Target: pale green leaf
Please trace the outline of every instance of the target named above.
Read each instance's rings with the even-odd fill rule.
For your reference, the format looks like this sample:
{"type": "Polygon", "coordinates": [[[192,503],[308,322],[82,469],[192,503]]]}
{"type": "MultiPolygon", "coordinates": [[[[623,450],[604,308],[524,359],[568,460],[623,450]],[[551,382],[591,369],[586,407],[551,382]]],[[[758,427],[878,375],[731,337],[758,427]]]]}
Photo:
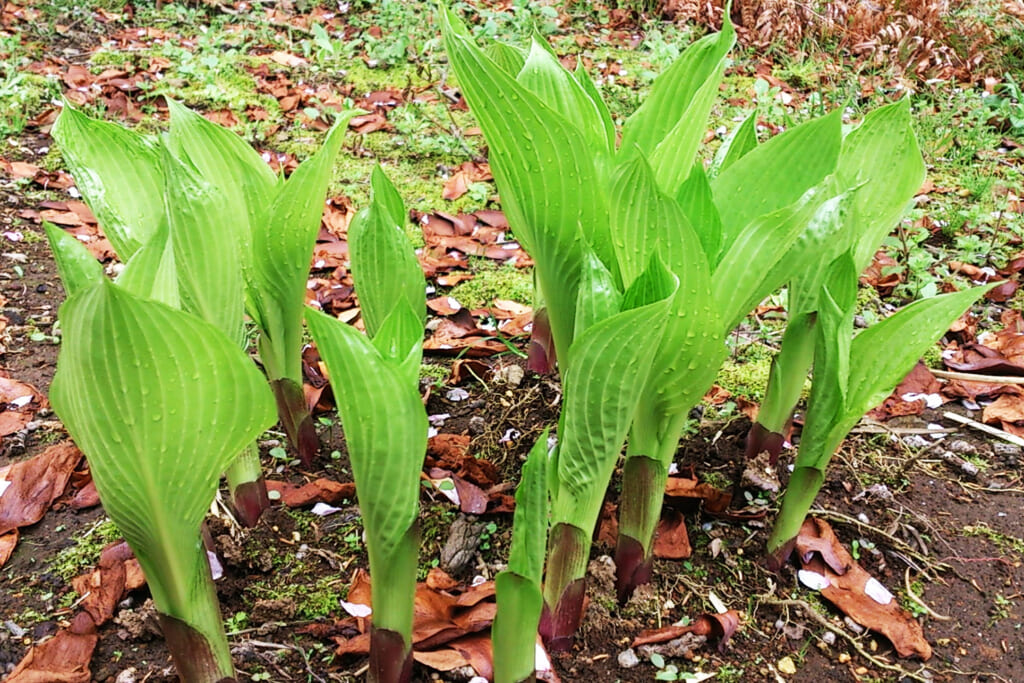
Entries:
{"type": "Polygon", "coordinates": [[[793,204],[757,218],[737,234],[725,253],[713,275],[713,298],[720,311],[727,329],[732,329],[763,299],[788,280],[793,269],[801,267],[798,263],[789,263],[788,251],[815,216],[829,194],[827,186],[814,188],[793,204]]]}
{"type": "MultiPolygon", "coordinates": [[[[59,310],[64,336],[50,398],[55,410],[87,458],[105,509],[145,566],[173,565],[199,542],[199,526],[213,498],[220,474],[240,451],[276,420],[274,400],[264,378],[246,355],[217,328],[186,312],[135,297],[107,281],[71,297],[59,310]]],[[[186,600],[191,596],[172,595],[174,588],[151,581],[150,587],[158,604],[186,600]]]]}
{"type": "Polygon", "coordinates": [[[748,115],[740,125],[736,127],[717,150],[711,166],[712,175],[717,175],[725,170],[757,146],[758,142],[756,128],[757,110],[748,115]]]}
{"type": "Polygon", "coordinates": [[[905,212],[925,180],[925,167],[917,141],[912,129],[909,98],[905,98],[897,102],[877,109],[868,114],[863,122],[843,140],[837,171],[837,179],[846,188],[858,188],[853,196],[852,230],[855,241],[854,261],[859,272],[867,267],[884,239],[894,227],[905,212]]]}
{"type": "Polygon", "coordinates": [[[427,416],[415,380],[411,382],[390,362],[383,358],[367,337],[350,326],[310,308],[306,316],[309,329],[326,364],[334,387],[356,485],[359,505],[367,535],[367,544],[384,558],[397,552],[405,535],[416,520],[420,487],[419,478],[426,450],[427,416]]]}
{"type": "Polygon", "coordinates": [[[162,154],[155,141],[116,124],[92,119],[66,103],[52,130],[52,135],[57,142],[80,193],[92,210],[119,258],[125,262],[157,231],[164,220],[162,162],[162,154]]]}
{"type": "Polygon", "coordinates": [[[539,35],[534,35],[525,63],[516,77],[517,82],[541,99],[548,107],[576,126],[586,138],[595,154],[610,154],[614,148],[614,129],[607,126],[603,111],[587,90],[574,75],[564,68],[548,44],[539,35]]]}
{"type": "Polygon", "coordinates": [[[635,156],[617,169],[613,176],[610,194],[611,221],[614,237],[614,244],[623,284],[627,287],[648,267],[652,254],[658,253],[663,263],[681,280],[680,289],[689,293],[691,279],[701,283],[709,278],[709,270],[700,240],[678,204],[659,190],[649,165],[641,156],[635,156]]]}
{"type": "Polygon", "coordinates": [[[717,265],[721,256],[722,236],[722,225],[718,210],[714,202],[708,177],[702,165],[699,161],[693,166],[689,176],[679,189],[676,200],[700,240],[708,265],[713,270],[717,265]]]}
{"type": "Polygon", "coordinates": [[[622,295],[616,287],[611,274],[598,257],[591,250],[586,250],[583,255],[580,284],[576,308],[574,339],[591,326],[619,312],[622,304],[622,295]]]}
{"type": "Polygon", "coordinates": [[[350,225],[348,233],[351,266],[360,302],[362,314],[369,336],[374,337],[398,300],[406,300],[421,322],[426,310],[425,281],[412,247],[400,223],[395,222],[395,215],[404,216],[404,206],[398,192],[381,171],[374,175],[374,192],[371,204],[359,212],[350,225]]]}
{"type": "Polygon", "coordinates": [[[164,223],[155,235],[151,237],[147,243],[134,254],[116,280],[117,284],[137,297],[159,301],[174,308],[182,308],[175,257],[168,224],[164,223]]]}
{"type": "Polygon", "coordinates": [[[310,260],[323,213],[326,194],[334,163],[352,112],[343,112],[329,133],[320,150],[297,168],[279,190],[267,213],[268,219],[253,227],[252,238],[253,273],[258,297],[251,302],[258,307],[255,316],[261,324],[261,357],[266,365],[271,379],[286,377],[301,383],[302,320],[310,260]]]}
{"type": "Polygon", "coordinates": [[[790,205],[835,171],[840,149],[842,109],[836,109],[833,113],[797,126],[758,146],[724,170],[712,183],[713,195],[722,220],[724,243],[727,248],[743,229],[756,219],[790,205]]]}
{"type": "Polygon", "coordinates": [[[87,289],[103,280],[104,274],[102,265],[75,236],[52,224],[44,221],[43,226],[57,265],[59,274],[66,293],[69,297],[82,290],[87,289]]]}
{"type": "MultiPolygon", "coordinates": [[[[735,41],[735,30],[727,18],[720,33],[707,36],[691,44],[670,67],[654,81],[650,93],[641,105],[627,120],[623,127],[621,149],[626,154],[632,154],[635,148],[648,157],[683,117],[700,90],[709,79],[714,79],[720,71],[722,63],[735,41]]],[[[689,169],[692,158],[681,160],[685,171],[689,169]]]]}
{"type": "Polygon", "coordinates": [[[463,24],[450,10],[442,7],[440,15],[448,57],[473,114],[483,131],[489,147],[489,160],[510,226],[536,262],[537,280],[550,315],[552,330],[560,360],[566,361],[574,327],[573,314],[580,274],[581,234],[608,267],[614,263],[605,194],[598,189],[603,186],[590,145],[579,130],[482,53],[473,42],[463,24]]]}
{"type": "Polygon", "coordinates": [[[718,67],[707,79],[694,95],[689,105],[676,124],[657,145],[651,154],[649,159],[659,186],[668,195],[675,196],[690,173],[690,166],[704,137],[709,114],[718,94],[720,84],[726,61],[723,55],[718,67]]]}
{"type": "Polygon", "coordinates": [[[543,600],[540,584],[511,571],[502,571],[495,579],[497,610],[492,627],[494,683],[516,683],[532,680],[535,674],[535,659],[537,627],[543,607],[543,600]]]}
{"type": "Polygon", "coordinates": [[[850,380],[845,410],[848,416],[858,419],[867,411],[881,403],[910,370],[930,345],[934,343],[967,308],[998,283],[988,285],[917,301],[864,331],[853,340],[850,351],[850,380]]]}
{"type": "Polygon", "coordinates": [[[224,228],[224,218],[234,207],[221,187],[204,181],[189,161],[177,157],[168,150],[164,158],[166,186],[164,194],[182,308],[213,324],[239,345],[243,343],[244,288],[241,264],[243,257],[240,244],[235,231],[224,228]]]}
{"type": "Polygon", "coordinates": [[[535,583],[539,590],[543,575],[543,568],[547,539],[549,501],[546,478],[548,459],[548,430],[545,429],[537,438],[521,471],[521,479],[516,492],[516,505],[513,521],[512,541],[508,557],[508,570],[535,583]]]}
{"type": "Polygon", "coordinates": [[[492,41],[486,47],[484,51],[488,58],[513,77],[517,76],[522,69],[526,59],[526,54],[524,50],[515,46],[499,41],[492,41]]]}

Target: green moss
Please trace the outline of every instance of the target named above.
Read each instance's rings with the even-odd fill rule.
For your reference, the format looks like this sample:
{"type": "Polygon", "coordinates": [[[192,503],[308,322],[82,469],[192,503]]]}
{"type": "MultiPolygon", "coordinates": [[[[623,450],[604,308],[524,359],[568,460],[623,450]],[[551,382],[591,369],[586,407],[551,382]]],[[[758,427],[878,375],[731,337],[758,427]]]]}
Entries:
{"type": "Polygon", "coordinates": [[[487,306],[496,298],[510,300],[529,305],[533,296],[533,282],[529,271],[505,265],[477,271],[474,279],[462,282],[450,291],[450,295],[457,300],[465,307],[472,309],[487,306]]]}
{"type": "Polygon", "coordinates": [[[447,366],[428,363],[422,363],[420,366],[419,377],[421,381],[427,381],[436,387],[440,387],[451,376],[451,371],[447,366]]]}
{"type": "Polygon", "coordinates": [[[345,590],[345,580],[329,574],[319,576],[312,581],[306,579],[315,573],[299,562],[289,572],[276,574],[273,579],[256,581],[248,586],[246,593],[253,600],[287,600],[295,606],[294,618],[301,620],[327,616],[337,612],[339,605],[339,600],[343,598],[345,590]]]}
{"type": "Polygon", "coordinates": [[[98,563],[100,553],[105,546],[121,538],[120,532],[111,520],[105,518],[95,524],[83,534],[76,537],[75,545],[60,551],[51,563],[51,571],[67,580],[79,575],[98,563]]]}
{"type": "Polygon", "coordinates": [[[730,359],[725,362],[717,376],[716,383],[734,395],[756,401],[760,401],[763,397],[769,374],[771,363],[769,357],[757,360],[750,360],[739,362],[730,359]]]}

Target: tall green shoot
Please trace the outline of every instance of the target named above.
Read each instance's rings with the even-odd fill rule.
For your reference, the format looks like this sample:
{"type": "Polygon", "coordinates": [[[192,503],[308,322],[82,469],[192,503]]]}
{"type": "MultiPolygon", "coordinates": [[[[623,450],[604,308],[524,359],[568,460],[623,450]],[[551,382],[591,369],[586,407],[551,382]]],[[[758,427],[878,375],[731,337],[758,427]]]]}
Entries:
{"type": "Polygon", "coordinates": [[[511,546],[507,568],[498,574],[495,580],[497,611],[491,630],[494,655],[494,683],[517,683],[534,680],[537,629],[543,606],[542,587],[544,554],[547,540],[549,507],[546,477],[548,465],[548,433],[546,429],[538,438],[522,469],[521,480],[517,490],[511,546]]]}
{"type": "Polygon", "coordinates": [[[396,683],[410,680],[412,664],[412,627],[419,535],[416,523],[420,486],[419,477],[425,455],[428,423],[418,389],[425,308],[425,279],[402,228],[404,210],[394,188],[380,169],[373,174],[373,202],[357,214],[348,231],[353,275],[364,313],[368,336],[319,311],[307,310],[307,323],[334,384],[345,389],[336,395],[365,529],[370,568],[373,617],[368,680],[375,683],[396,683]]]}
{"type": "Polygon", "coordinates": [[[104,508],[131,546],[142,567],[154,599],[164,635],[182,680],[197,683],[222,683],[236,680],[199,525],[214,498],[220,475],[243,447],[274,422],[274,403],[264,379],[236,343],[215,327],[196,316],[139,296],[82,270],[66,279],[75,291],[59,310],[64,335],[50,397],[55,410],[87,458],[104,508]]]}
{"type": "Polygon", "coordinates": [[[767,545],[768,558],[777,567],[787,559],[806,516],[825,479],[827,465],[845,437],[867,411],[882,402],[925,352],[971,304],[997,283],[917,301],[853,337],[853,320],[856,307],[857,269],[853,253],[848,251],[830,265],[817,306],[816,347],[813,383],[795,466],[767,545]]]}

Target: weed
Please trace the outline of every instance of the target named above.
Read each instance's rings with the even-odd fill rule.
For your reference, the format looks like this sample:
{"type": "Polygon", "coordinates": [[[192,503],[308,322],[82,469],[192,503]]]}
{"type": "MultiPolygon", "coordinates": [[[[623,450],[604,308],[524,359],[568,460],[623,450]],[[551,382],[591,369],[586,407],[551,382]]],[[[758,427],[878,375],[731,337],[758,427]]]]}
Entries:
{"type": "Polygon", "coordinates": [[[451,290],[450,295],[466,308],[473,309],[490,306],[495,299],[510,300],[529,305],[533,298],[533,285],[530,273],[514,266],[498,265],[478,261],[475,265],[476,274],[474,278],[458,284],[451,290]]]}
{"type": "Polygon", "coordinates": [[[107,545],[121,538],[120,533],[115,524],[108,518],[104,518],[95,523],[83,533],[75,537],[74,545],[60,551],[50,566],[51,571],[68,581],[72,578],[81,574],[98,563],[101,551],[107,545]]]}

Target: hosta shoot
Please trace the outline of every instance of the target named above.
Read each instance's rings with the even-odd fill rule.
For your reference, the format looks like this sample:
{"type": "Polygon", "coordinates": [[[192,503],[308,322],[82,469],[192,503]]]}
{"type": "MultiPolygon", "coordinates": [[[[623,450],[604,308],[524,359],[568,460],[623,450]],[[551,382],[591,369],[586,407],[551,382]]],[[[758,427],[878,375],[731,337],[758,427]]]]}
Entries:
{"type": "Polygon", "coordinates": [[[373,202],[355,216],[348,232],[353,275],[368,334],[311,308],[306,312],[309,329],[326,364],[333,385],[354,476],[369,556],[373,616],[368,680],[375,683],[396,683],[410,680],[412,664],[412,625],[419,537],[417,519],[421,469],[425,458],[428,422],[418,389],[425,308],[425,279],[403,230],[404,209],[393,186],[379,169],[373,174],[373,202]]]}
{"type": "Polygon", "coordinates": [[[204,179],[216,188],[235,222],[223,227],[233,231],[240,244],[247,311],[261,331],[258,343],[260,358],[276,395],[282,426],[303,463],[308,466],[320,447],[302,389],[301,349],[303,312],[310,259],[321,219],[327,187],[348,120],[358,112],[342,111],[320,150],[292,173],[287,182],[276,176],[253,148],[235,134],[174,102],[168,145],[189,158],[204,179]]]}
{"type": "Polygon", "coordinates": [[[220,474],[254,438],[275,421],[274,401],[262,375],[236,343],[213,325],[189,313],[138,296],[83,269],[69,272],[66,265],[60,269],[72,294],[60,309],[63,340],[50,398],[56,412],[88,460],[105,511],[117,525],[140,562],[152,594],[167,644],[182,680],[197,683],[236,681],[200,528],[217,488],[220,474]]]}
{"type": "Polygon", "coordinates": [[[546,429],[538,438],[522,469],[521,480],[517,490],[511,546],[507,568],[498,574],[495,580],[497,611],[491,630],[494,656],[494,683],[516,683],[532,680],[535,674],[535,657],[537,630],[543,606],[542,587],[544,555],[547,538],[549,505],[546,479],[548,451],[548,433],[546,429]]]}
{"type": "Polygon", "coordinates": [[[813,383],[793,474],[783,497],[780,511],[767,544],[767,552],[773,564],[780,565],[788,556],[805,517],[824,481],[827,465],[844,438],[866,412],[883,401],[923,354],[971,304],[995,284],[942,295],[915,302],[853,337],[858,272],[853,253],[848,251],[830,265],[817,305],[816,346],[813,383]]]}
{"type": "MultiPolygon", "coordinates": [[[[244,345],[243,314],[246,309],[261,324],[261,354],[277,396],[285,430],[303,444],[299,452],[311,458],[318,444],[301,391],[301,319],[308,262],[319,221],[326,186],[347,118],[343,115],[318,154],[302,164],[286,182],[276,176],[253,149],[234,134],[170,100],[171,128],[166,135],[151,139],[110,123],[94,120],[66,105],[53,131],[88,203],[95,209],[120,256],[128,265],[124,277],[164,286],[162,300],[201,316],[244,345]],[[111,158],[128,160],[123,164],[111,163],[111,158]]],[[[250,444],[227,471],[233,503],[240,521],[251,526],[268,503],[256,447],[250,444]]]]}
{"type": "Polygon", "coordinates": [[[885,237],[897,223],[925,179],[925,168],[911,125],[909,101],[905,99],[869,113],[861,124],[844,139],[836,171],[836,184],[851,192],[850,200],[831,225],[821,224],[818,230],[806,232],[794,249],[794,253],[815,255],[817,259],[799,259],[806,267],[791,270],[788,293],[788,322],[779,353],[773,361],[765,396],[747,440],[748,458],[766,451],[775,463],[784,443],[784,433],[815,357],[818,295],[828,271],[826,266],[844,252],[850,250],[858,273],[866,268],[885,237]]]}
{"type": "Polygon", "coordinates": [[[712,184],[695,158],[735,34],[728,22],[721,33],[697,41],[655,82],[647,99],[625,124],[618,150],[609,114],[584,69],[566,72],[544,42],[536,40],[525,55],[506,45],[486,53],[477,48],[453,12],[441,10],[447,52],[460,87],[487,140],[491,165],[509,222],[536,263],[535,280],[545,306],[566,392],[552,472],[552,531],[545,577],[545,614],[540,628],[552,646],[566,646],[579,622],[590,536],[615,462],[629,431],[630,440],[620,512],[620,596],[625,597],[645,576],[669,464],[688,413],[712,381],[726,351],[726,335],[751,308],[786,279],[779,261],[814,217],[835,199],[827,177],[834,172],[841,138],[839,112],[797,127],[727,165],[712,184]],[[645,305],[625,315],[640,291],[645,305]]]}

